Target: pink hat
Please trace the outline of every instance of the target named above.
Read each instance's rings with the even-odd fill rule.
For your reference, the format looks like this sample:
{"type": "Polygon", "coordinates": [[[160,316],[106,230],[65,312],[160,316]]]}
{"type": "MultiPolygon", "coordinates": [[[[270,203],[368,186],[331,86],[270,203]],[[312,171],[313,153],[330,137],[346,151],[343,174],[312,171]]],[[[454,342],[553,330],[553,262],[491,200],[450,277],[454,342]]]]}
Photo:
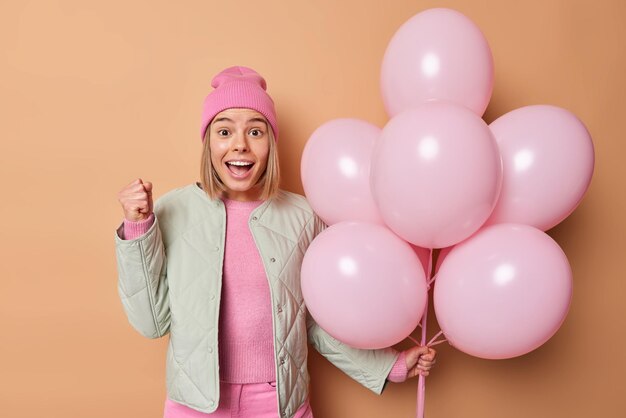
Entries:
{"type": "Polygon", "coordinates": [[[225,69],[216,75],[210,84],[215,89],[204,98],[201,125],[201,140],[204,141],[206,130],[215,116],[224,110],[231,108],[247,108],[255,110],[264,115],[273,129],[275,140],[278,140],[278,129],[273,99],[266,93],[266,82],[263,77],[251,68],[240,66],[234,66],[225,69]]]}

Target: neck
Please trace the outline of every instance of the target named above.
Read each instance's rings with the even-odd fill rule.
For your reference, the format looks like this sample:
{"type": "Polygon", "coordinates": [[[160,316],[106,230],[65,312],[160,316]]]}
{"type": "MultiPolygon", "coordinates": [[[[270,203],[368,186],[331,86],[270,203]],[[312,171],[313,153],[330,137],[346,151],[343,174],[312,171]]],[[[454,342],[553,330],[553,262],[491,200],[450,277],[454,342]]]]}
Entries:
{"type": "Polygon", "coordinates": [[[221,198],[234,201],[261,201],[261,191],[257,188],[252,188],[244,191],[238,191],[228,190],[221,193],[221,198]]]}

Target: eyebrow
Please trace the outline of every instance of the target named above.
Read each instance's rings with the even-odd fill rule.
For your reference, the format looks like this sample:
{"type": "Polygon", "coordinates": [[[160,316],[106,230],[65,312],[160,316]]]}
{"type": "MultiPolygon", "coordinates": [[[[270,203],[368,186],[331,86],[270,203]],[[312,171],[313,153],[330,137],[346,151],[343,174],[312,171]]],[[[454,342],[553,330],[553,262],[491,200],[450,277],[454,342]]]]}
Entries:
{"type": "MultiPolygon", "coordinates": [[[[261,122],[265,124],[267,127],[267,124],[265,120],[261,118],[257,117],[255,117],[248,120],[247,123],[254,122],[261,122]]],[[[227,121],[233,123],[235,122],[231,119],[226,117],[222,117],[214,120],[213,123],[215,123],[223,121],[227,121]]]]}

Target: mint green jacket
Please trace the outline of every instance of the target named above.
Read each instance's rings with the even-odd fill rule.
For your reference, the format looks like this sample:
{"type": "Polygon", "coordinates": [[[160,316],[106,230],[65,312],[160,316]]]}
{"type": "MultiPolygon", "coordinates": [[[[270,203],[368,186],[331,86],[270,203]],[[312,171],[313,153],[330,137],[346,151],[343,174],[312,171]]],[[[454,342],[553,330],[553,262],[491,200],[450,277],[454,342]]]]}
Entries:
{"type": "MultiPolygon", "coordinates": [[[[210,199],[196,182],[169,191],[154,202],[155,221],[145,234],[130,240],[121,239],[123,223],[116,229],[115,244],[118,273],[118,290],[124,310],[132,327],[145,337],[156,338],[169,334],[166,362],[166,389],[170,399],[204,413],[215,412],[219,401],[218,322],[225,240],[226,212],[221,199],[210,199]]],[[[291,417],[308,397],[309,377],[307,366],[307,341],[328,360],[362,385],[379,394],[383,391],[387,377],[400,352],[393,349],[363,350],[346,346],[319,327],[308,313],[302,295],[300,281],[301,264],[307,247],[326,226],[313,211],[303,196],[280,189],[278,197],[264,202],[251,213],[248,223],[262,260],[269,283],[272,304],[278,407],[282,417],[291,417]]]]}

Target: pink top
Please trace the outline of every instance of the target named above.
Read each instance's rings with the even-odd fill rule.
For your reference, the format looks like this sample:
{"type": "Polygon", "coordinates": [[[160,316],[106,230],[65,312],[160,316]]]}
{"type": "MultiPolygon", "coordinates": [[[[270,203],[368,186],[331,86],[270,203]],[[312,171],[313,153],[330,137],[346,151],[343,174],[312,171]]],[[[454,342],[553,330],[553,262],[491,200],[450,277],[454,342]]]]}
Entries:
{"type": "Polygon", "coordinates": [[[251,212],[264,201],[241,201],[224,199],[227,217],[225,249],[220,309],[219,340],[220,379],[229,383],[249,383],[270,382],[276,380],[274,356],[274,345],[272,321],[272,308],[269,285],[262,261],[248,224],[251,212]]]}
{"type": "MultiPolygon", "coordinates": [[[[275,374],[271,302],[269,286],[262,262],[248,225],[248,220],[252,211],[264,201],[237,201],[223,198],[227,215],[225,248],[219,323],[219,342],[220,380],[231,383],[253,383],[275,381],[275,374]]],[[[123,239],[134,239],[147,232],[156,217],[152,213],[146,220],[135,222],[124,219],[123,239]]],[[[406,380],[408,372],[405,361],[405,356],[402,352],[388,375],[388,381],[399,382],[406,380]]]]}

